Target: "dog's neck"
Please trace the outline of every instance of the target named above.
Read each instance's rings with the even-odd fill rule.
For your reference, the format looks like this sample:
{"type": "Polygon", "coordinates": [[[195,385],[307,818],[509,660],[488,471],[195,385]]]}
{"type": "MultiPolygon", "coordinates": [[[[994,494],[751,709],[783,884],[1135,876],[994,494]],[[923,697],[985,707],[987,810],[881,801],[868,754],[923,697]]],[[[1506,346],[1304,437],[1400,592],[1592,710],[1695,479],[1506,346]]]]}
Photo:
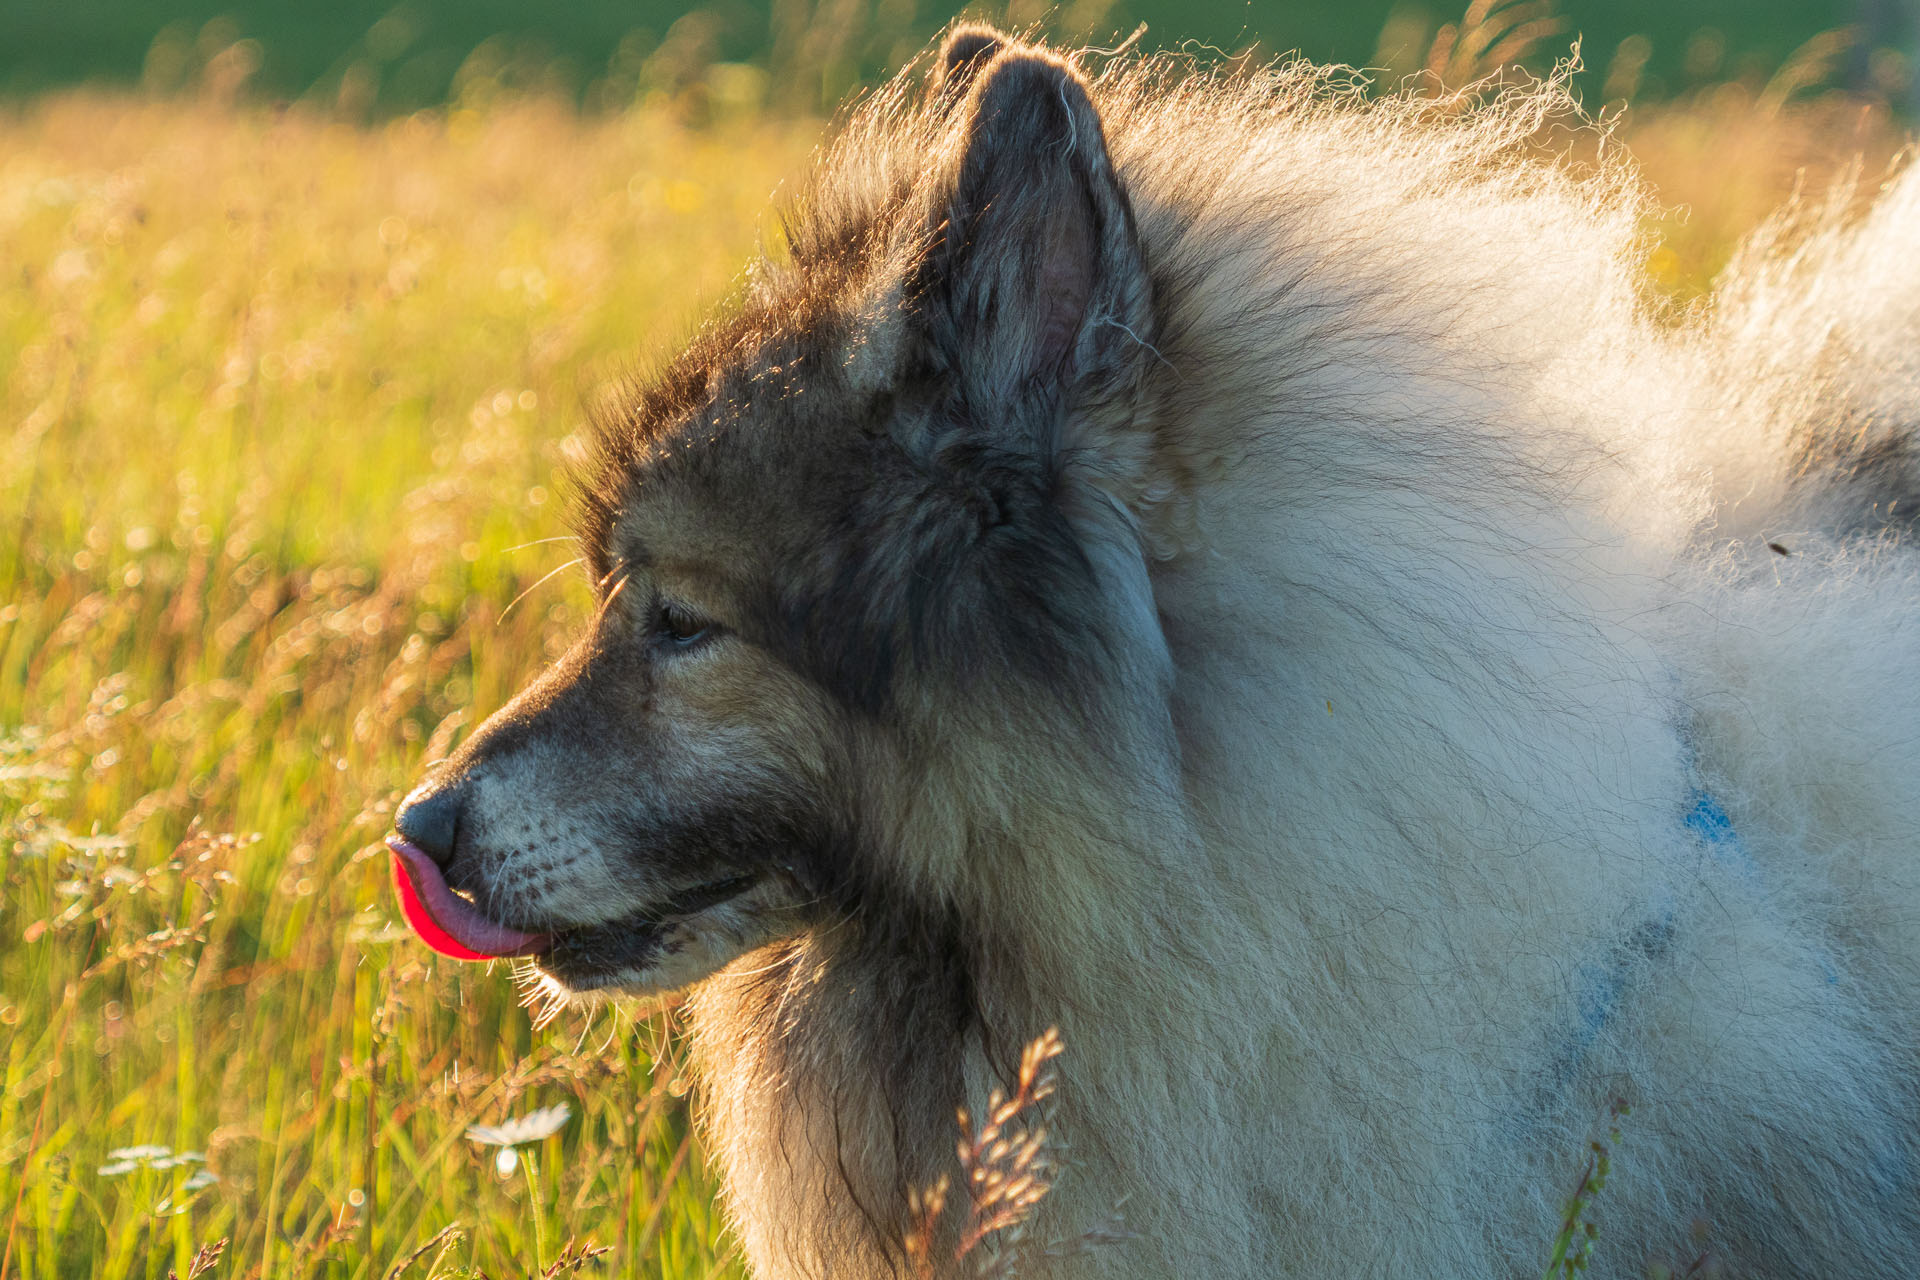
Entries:
{"type": "MultiPolygon", "coordinates": [[[[787,1260],[779,1274],[817,1272],[820,1258],[869,1257],[874,1275],[889,1275],[888,1257],[912,1226],[911,1195],[955,1174],[956,1108],[980,1114],[992,1089],[1010,1089],[1024,1045],[1053,1026],[1065,1036],[1061,1092],[1048,1120],[1073,1153],[1067,1182],[1041,1205],[1042,1234],[1076,1235],[1113,1206],[1077,1203],[1072,1185],[1114,1187],[1147,1134],[1107,1132],[1102,1116],[1139,1116],[1124,1100],[1145,1081],[1178,1080],[1190,1065],[1165,1060],[1169,1012],[1200,1007],[1189,991],[1218,961],[1193,934],[1192,921],[1220,916],[1198,901],[1210,880],[1168,811],[1144,805],[1139,792],[1080,810],[1104,815],[1097,830],[1073,827],[1059,808],[1042,803],[1003,810],[1008,824],[997,830],[974,829],[960,855],[1003,872],[969,879],[998,886],[1010,899],[937,906],[898,900],[864,902],[807,935],[743,959],[698,989],[691,1002],[706,1127],[732,1161],[724,1173],[735,1205],[792,1205],[780,1222],[741,1219],[750,1254],[787,1260]],[[1015,915],[1058,922],[1046,932],[1001,927],[1015,915]]],[[[965,1212],[956,1191],[951,1219],[965,1212]]]]}

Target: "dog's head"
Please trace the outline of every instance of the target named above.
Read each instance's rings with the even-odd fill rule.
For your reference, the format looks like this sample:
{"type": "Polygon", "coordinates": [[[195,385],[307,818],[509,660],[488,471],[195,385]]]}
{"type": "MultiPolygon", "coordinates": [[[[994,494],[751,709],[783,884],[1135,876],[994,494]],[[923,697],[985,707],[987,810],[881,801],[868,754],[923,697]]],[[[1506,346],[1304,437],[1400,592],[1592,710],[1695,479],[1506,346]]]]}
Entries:
{"type": "Polygon", "coordinates": [[[1155,355],[1151,288],[1131,210],[1087,85],[1066,62],[976,27],[949,37],[930,93],[854,130],[789,224],[790,262],[758,271],[744,300],[607,423],[587,490],[582,534],[598,589],[598,613],[568,656],[483,726],[405,802],[393,841],[410,920],[450,954],[528,954],[560,987],[665,990],[696,981],[745,951],[857,910],[865,885],[885,873],[933,896],[950,893],[980,811],[1017,808],[1034,771],[1070,755],[1046,734],[1125,738],[1128,700],[1164,698],[1167,669],[1134,520],[1152,470],[1142,386],[1155,355]],[[970,752],[977,784],[1003,793],[969,802],[933,780],[970,752]]]}

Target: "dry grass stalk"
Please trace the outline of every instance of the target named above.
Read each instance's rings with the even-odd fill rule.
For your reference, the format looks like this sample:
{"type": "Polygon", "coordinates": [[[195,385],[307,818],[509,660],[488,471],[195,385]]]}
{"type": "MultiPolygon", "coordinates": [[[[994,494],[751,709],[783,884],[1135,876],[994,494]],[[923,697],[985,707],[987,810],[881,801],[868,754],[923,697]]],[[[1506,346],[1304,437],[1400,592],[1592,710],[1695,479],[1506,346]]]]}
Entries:
{"type": "Polygon", "coordinates": [[[1767,118],[1776,117],[1791,97],[1801,91],[1830,83],[1860,36],[1857,28],[1841,27],[1818,33],[1794,50],[1770,78],[1754,104],[1757,114],[1767,118]]]}
{"type": "Polygon", "coordinates": [[[431,1252],[434,1256],[434,1262],[428,1267],[431,1274],[446,1249],[458,1240],[461,1233],[457,1222],[443,1228],[392,1267],[386,1274],[385,1280],[397,1280],[413,1267],[417,1262],[431,1252]]]}
{"type": "Polygon", "coordinates": [[[558,1276],[576,1274],[599,1258],[611,1252],[611,1246],[582,1245],[571,1239],[563,1247],[560,1255],[539,1274],[540,1280],[553,1280],[558,1276]]]}
{"type": "MultiPolygon", "coordinates": [[[[977,1128],[967,1108],[957,1112],[961,1135],[956,1149],[969,1208],[950,1255],[955,1262],[973,1258],[978,1276],[999,1278],[1013,1275],[1015,1251],[1032,1213],[1051,1188],[1058,1166],[1050,1155],[1048,1130],[1038,1109],[1056,1090],[1058,1079],[1054,1063],[1065,1047],[1057,1028],[1051,1028],[1025,1047],[1012,1094],[996,1089],[990,1095],[987,1111],[977,1128]]],[[[916,1276],[935,1275],[934,1261],[951,1184],[944,1176],[930,1188],[910,1192],[910,1217],[913,1225],[904,1244],[916,1276]]]]}
{"type": "MultiPolygon", "coordinates": [[[[190,1263],[185,1280],[197,1280],[211,1274],[222,1256],[228,1243],[228,1239],[224,1237],[199,1247],[190,1263]]],[[[168,1280],[179,1280],[177,1272],[170,1267],[167,1273],[168,1280]]]]}
{"type": "Polygon", "coordinates": [[[1424,61],[1434,94],[1449,97],[1532,55],[1543,41],[1566,30],[1567,21],[1555,14],[1553,0],[1473,0],[1458,24],[1443,24],[1436,33],[1424,61]]]}

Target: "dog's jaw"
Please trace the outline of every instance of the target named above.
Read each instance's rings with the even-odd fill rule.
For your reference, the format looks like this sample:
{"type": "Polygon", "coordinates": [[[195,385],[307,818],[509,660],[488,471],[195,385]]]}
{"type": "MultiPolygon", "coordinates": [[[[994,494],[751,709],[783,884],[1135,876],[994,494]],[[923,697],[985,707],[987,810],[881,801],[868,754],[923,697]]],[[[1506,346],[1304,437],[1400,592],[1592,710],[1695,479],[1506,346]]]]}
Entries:
{"type": "Polygon", "coordinates": [[[682,910],[646,913],[588,930],[557,931],[550,945],[532,959],[548,992],[564,997],[597,993],[654,996],[675,992],[705,978],[743,954],[795,933],[802,927],[796,897],[780,876],[722,882],[690,890],[677,901],[682,910]]]}

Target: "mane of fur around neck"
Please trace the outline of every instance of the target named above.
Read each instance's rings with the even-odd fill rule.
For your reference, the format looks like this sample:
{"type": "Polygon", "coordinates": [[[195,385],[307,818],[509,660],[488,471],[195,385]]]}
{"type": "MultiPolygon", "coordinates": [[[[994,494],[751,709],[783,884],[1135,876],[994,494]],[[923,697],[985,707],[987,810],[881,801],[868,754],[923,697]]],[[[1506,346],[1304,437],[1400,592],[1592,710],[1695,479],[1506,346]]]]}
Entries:
{"type": "MultiPolygon", "coordinates": [[[[1032,1231],[1038,1244],[1061,1246],[1119,1212],[1140,1237],[1094,1262],[1067,1252],[1046,1276],[1496,1273],[1540,1208],[1522,1187],[1560,1186],[1605,1098],[1589,1083],[1537,1102],[1572,1009],[1565,936],[1590,931],[1594,955],[1649,902],[1690,900],[1681,806],[1690,779],[1677,691],[1658,647],[1662,582],[1709,522],[1711,494],[1668,440],[1711,396],[1649,322],[1633,261],[1641,199],[1611,163],[1580,177],[1530,158],[1525,143],[1569,107],[1559,84],[1514,91],[1468,111],[1364,97],[1328,73],[1298,66],[1232,79],[1157,60],[1115,64],[1092,81],[1115,163],[1132,199],[1158,299],[1150,419],[1175,423],[1127,493],[1174,671],[1161,712],[1172,776],[1151,743],[1096,762],[1064,749],[1036,768],[1031,739],[931,766],[892,837],[995,872],[972,897],[937,911],[866,884],[841,925],[738,963],[694,993],[692,1008],[706,1113],[748,1251],[783,1275],[889,1275],[910,1193],[948,1169],[956,1104],[977,1105],[1031,1036],[1059,1024],[1068,1046],[1056,1125],[1069,1165],[1032,1231]],[[1499,972],[1500,1008],[1470,1004],[1472,990],[1429,979],[1460,967],[1499,972]],[[1354,1156],[1388,1129],[1400,1164],[1347,1178],[1354,1156]],[[1465,1172],[1494,1164],[1536,1172],[1501,1188],[1470,1185],[1465,1172]],[[1488,849],[1536,850],[1529,868],[1483,872],[1488,849]],[[1479,591],[1470,602],[1434,592],[1434,563],[1479,591]],[[1341,829],[1292,826],[1290,814],[1350,812],[1341,829]]],[[[897,225],[943,135],[906,76],[855,113],[788,217],[791,262],[761,267],[750,308],[896,270],[915,240],[897,225]]],[[[1601,1046],[1624,1071],[1641,1065],[1625,1041],[1601,1046]]]]}

